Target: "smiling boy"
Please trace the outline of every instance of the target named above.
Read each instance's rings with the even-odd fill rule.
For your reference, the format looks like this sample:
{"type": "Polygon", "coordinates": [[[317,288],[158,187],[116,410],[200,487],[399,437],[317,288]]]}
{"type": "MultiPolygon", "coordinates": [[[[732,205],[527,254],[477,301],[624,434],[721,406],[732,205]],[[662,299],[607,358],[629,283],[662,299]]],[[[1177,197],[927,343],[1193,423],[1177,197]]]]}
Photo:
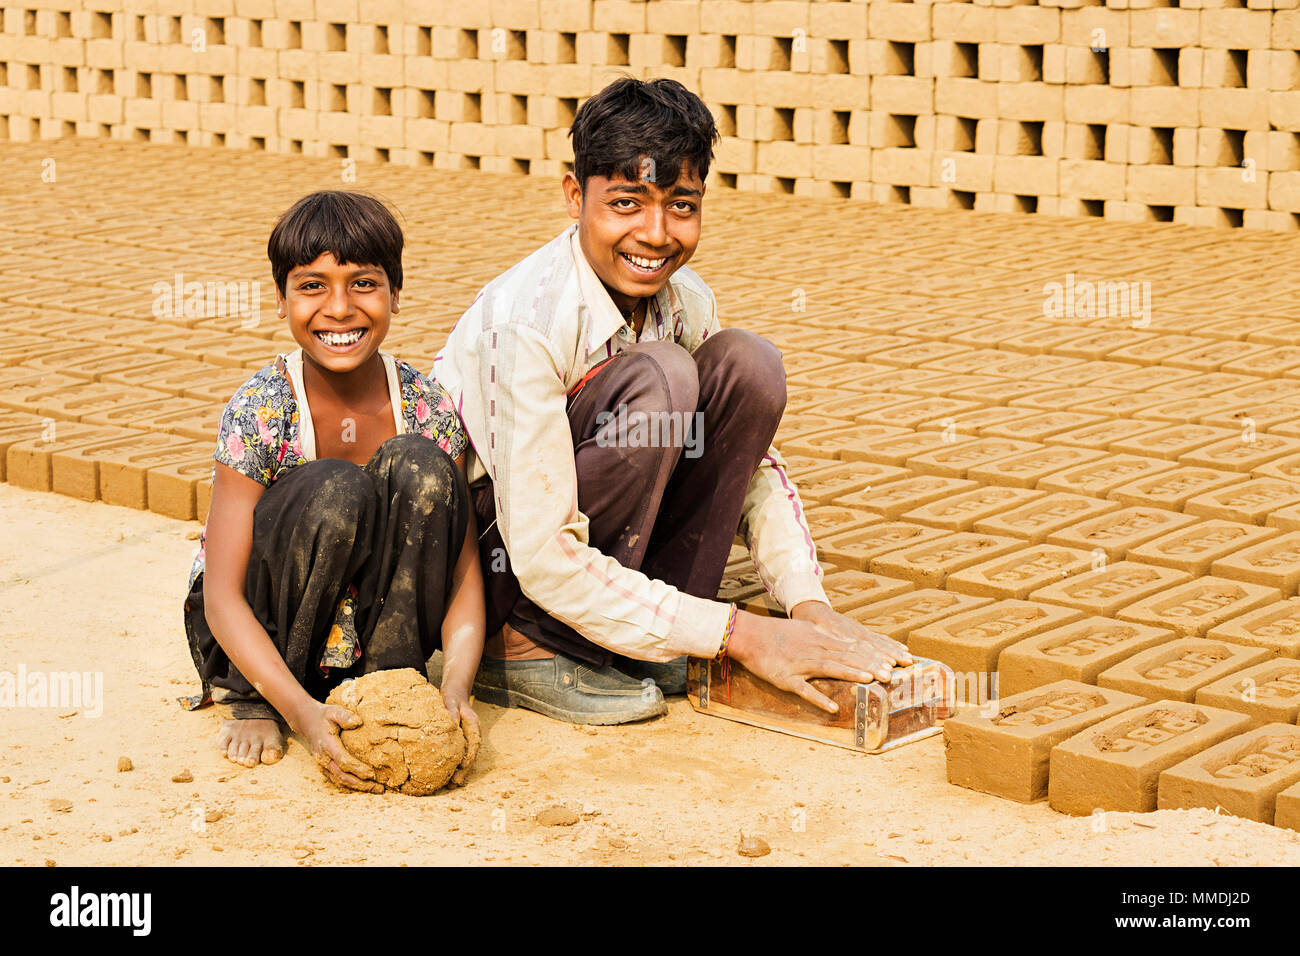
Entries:
{"type": "Polygon", "coordinates": [[[575,225],[486,286],[454,329],[433,370],[460,412],[473,447],[469,468],[487,596],[487,645],[474,690],[480,699],[579,723],[614,724],[663,714],[663,694],[685,691],[685,657],[732,657],[760,676],[830,711],[835,705],[807,682],[815,676],[869,681],[910,660],[904,647],[834,612],[826,600],[816,553],[795,491],[771,442],[785,406],[785,380],[779,350],[750,331],[720,328],[713,293],[687,265],[700,240],[705,183],[717,135],[712,117],[700,99],[672,80],[619,79],[584,104],[573,122],[574,169],[563,177],[563,192],[575,225]],[[764,618],[714,600],[737,528],[745,534],[761,578],[793,619],[764,618]]]}

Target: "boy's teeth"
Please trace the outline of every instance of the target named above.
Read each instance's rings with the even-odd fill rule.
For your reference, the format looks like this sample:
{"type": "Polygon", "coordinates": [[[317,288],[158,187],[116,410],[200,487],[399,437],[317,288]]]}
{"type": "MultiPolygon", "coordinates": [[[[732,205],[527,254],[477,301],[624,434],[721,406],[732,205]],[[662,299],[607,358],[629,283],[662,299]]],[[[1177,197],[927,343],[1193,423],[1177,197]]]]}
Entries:
{"type": "Polygon", "coordinates": [[[346,346],[354,343],[360,339],[363,334],[364,330],[355,330],[345,333],[335,333],[329,332],[319,333],[319,336],[324,343],[336,346],[346,346]]]}
{"type": "Polygon", "coordinates": [[[654,259],[650,259],[624,254],[627,259],[639,267],[646,269],[656,269],[664,263],[665,258],[654,259]]]}

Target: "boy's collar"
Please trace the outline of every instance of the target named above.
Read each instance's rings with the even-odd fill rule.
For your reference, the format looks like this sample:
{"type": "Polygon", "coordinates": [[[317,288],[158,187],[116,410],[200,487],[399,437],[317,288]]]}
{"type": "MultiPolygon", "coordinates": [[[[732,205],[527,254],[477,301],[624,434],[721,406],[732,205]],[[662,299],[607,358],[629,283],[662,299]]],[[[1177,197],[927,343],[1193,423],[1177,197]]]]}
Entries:
{"type": "MultiPolygon", "coordinates": [[[[570,226],[568,231],[571,251],[577,271],[580,295],[591,314],[587,346],[588,353],[592,352],[615,336],[622,327],[629,324],[615,305],[606,289],[587,259],[581,246],[576,223],[570,226]]],[[[672,290],[671,278],[656,295],[655,300],[662,315],[673,316],[680,310],[680,304],[672,290]]],[[[646,323],[652,321],[652,309],[647,307],[646,323]]]]}

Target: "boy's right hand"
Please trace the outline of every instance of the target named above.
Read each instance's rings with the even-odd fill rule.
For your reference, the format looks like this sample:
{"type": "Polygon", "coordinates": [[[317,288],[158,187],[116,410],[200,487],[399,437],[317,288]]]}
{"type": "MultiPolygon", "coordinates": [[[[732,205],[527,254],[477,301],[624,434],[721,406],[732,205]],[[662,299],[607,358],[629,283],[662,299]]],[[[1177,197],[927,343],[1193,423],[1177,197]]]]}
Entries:
{"type": "Polygon", "coordinates": [[[344,708],[311,700],[299,716],[293,729],[302,736],[326,777],[339,786],[360,791],[379,793],[383,791],[383,786],[374,780],[374,772],[372,768],[351,754],[343,747],[339,735],[340,729],[352,729],[361,725],[362,719],[344,708]]]}

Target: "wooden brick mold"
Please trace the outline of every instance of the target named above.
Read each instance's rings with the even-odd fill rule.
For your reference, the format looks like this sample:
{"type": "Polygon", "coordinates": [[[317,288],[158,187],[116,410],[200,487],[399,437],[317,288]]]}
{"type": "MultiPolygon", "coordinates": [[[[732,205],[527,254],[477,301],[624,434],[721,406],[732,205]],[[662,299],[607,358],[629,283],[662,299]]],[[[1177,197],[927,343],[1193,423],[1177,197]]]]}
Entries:
{"type": "Polygon", "coordinates": [[[1245,715],[1177,701],[1163,700],[1130,709],[1091,726],[1052,748],[1049,760],[1049,804],[1054,810],[1075,815],[1088,815],[1096,810],[1146,812],[1156,810],[1160,772],[1211,746],[1248,729],[1250,721],[1245,715]]]}
{"type": "Polygon", "coordinates": [[[1274,822],[1276,799],[1281,791],[1300,782],[1300,727],[1293,724],[1271,723],[1217,744],[1163,771],[1159,777],[1157,806],[1161,809],[1182,809],[1198,807],[1222,807],[1231,814],[1269,824],[1274,822]]]}
{"type": "Polygon", "coordinates": [[[948,782],[1027,804],[1047,797],[1051,749],[1085,729],[1144,703],[1142,698],[1112,690],[1100,689],[1076,681],[1062,680],[1029,691],[999,698],[985,707],[968,709],[944,722],[944,738],[948,782]]]}

